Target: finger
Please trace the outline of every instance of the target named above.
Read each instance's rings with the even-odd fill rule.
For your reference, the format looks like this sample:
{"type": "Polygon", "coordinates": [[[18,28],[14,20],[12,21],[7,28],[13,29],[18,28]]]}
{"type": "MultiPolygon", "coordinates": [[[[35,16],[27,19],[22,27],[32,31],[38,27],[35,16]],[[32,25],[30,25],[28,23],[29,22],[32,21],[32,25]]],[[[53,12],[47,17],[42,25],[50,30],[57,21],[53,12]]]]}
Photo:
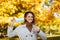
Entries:
{"type": "Polygon", "coordinates": [[[11,22],[15,21],[13,20],[12,18],[11,22]]]}
{"type": "Polygon", "coordinates": [[[15,18],[12,19],[15,20],[15,18]]]}
{"type": "Polygon", "coordinates": [[[14,18],[10,20],[12,21],[10,22],[12,22],[16,19],[14,18]]]}

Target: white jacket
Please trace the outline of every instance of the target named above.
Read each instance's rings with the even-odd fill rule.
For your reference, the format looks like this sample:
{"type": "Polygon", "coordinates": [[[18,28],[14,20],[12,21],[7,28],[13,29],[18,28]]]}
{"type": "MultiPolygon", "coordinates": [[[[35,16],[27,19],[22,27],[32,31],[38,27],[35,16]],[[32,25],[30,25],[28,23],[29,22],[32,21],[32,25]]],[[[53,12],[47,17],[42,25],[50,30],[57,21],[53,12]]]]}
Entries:
{"type": "MultiPolygon", "coordinates": [[[[41,32],[41,29],[39,33],[34,33],[33,30],[31,32],[26,28],[26,24],[22,25],[21,25],[14,30],[13,31],[13,27],[9,26],[11,27],[8,27],[7,32],[8,37],[12,37],[17,35],[18,36],[20,40],[37,40],[37,34],[40,35],[41,39],[43,40],[47,40],[47,38],[46,34],[42,31],[41,32]]],[[[36,27],[34,24],[32,29],[35,27],[36,27]]]]}

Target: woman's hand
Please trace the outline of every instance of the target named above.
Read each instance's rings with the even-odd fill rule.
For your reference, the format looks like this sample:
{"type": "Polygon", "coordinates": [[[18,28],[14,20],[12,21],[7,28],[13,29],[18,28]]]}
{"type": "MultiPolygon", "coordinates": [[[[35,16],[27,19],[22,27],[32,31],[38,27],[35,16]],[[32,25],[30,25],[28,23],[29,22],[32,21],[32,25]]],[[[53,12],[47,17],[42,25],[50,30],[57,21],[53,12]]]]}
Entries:
{"type": "Polygon", "coordinates": [[[34,27],[33,29],[34,33],[39,33],[40,31],[39,27],[34,27]]]}
{"type": "Polygon", "coordinates": [[[15,18],[13,18],[9,21],[11,21],[11,25],[9,26],[13,26],[13,25],[15,22],[16,21],[15,18]]]}

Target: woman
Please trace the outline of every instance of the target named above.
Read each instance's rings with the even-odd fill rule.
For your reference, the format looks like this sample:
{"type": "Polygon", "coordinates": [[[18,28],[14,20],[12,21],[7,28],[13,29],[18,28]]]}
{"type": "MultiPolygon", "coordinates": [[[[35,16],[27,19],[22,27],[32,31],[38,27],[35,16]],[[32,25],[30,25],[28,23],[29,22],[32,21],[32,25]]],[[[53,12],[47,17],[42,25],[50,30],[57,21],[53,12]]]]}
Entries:
{"type": "Polygon", "coordinates": [[[35,19],[34,21],[34,16],[33,12],[27,11],[29,12],[26,12],[24,16],[24,20],[25,24],[18,26],[14,31],[13,29],[13,25],[15,21],[15,19],[13,19],[11,20],[11,24],[8,28],[7,33],[8,37],[12,37],[17,35],[18,36],[20,40],[37,40],[37,35],[39,35],[40,36],[42,40],[47,40],[47,38],[45,34],[46,33],[43,33],[40,29],[39,31],[39,27],[35,26],[34,23],[35,19]]]}

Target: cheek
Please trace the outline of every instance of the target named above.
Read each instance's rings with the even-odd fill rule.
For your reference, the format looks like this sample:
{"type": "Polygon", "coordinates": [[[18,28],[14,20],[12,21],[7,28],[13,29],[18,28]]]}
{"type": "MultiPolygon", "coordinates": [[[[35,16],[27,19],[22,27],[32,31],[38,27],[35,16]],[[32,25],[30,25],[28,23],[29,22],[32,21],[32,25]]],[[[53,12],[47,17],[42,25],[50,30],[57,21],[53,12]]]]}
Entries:
{"type": "Polygon", "coordinates": [[[30,19],[28,18],[24,18],[28,21],[30,19]]]}
{"type": "Polygon", "coordinates": [[[30,19],[33,21],[33,18],[30,19]]]}

